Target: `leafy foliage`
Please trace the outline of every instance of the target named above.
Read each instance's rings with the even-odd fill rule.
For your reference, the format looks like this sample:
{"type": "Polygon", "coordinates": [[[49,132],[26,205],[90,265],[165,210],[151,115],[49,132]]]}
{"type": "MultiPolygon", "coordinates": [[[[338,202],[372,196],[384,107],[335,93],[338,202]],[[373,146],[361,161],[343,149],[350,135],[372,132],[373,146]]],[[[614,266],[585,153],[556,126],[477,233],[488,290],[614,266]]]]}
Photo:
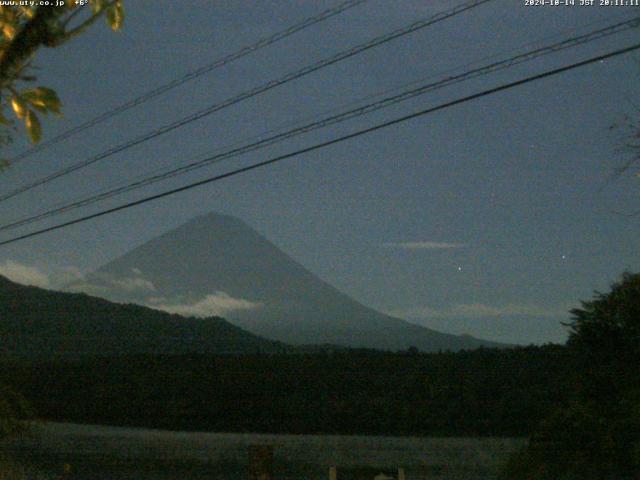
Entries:
{"type": "Polygon", "coordinates": [[[109,26],[116,32],[122,27],[124,16],[123,0],[87,0],[91,6],[90,12],[82,7],[87,1],[79,2],[68,0],[65,5],[57,6],[0,6],[0,146],[11,140],[11,132],[16,131],[15,120],[10,119],[10,110],[16,119],[24,123],[28,135],[33,143],[39,142],[42,136],[42,127],[38,114],[50,114],[61,115],[61,102],[55,91],[46,87],[24,88],[23,83],[33,83],[36,79],[32,72],[32,60],[40,46],[58,47],[82,33],[100,17],[104,16],[109,26]],[[77,22],[78,17],[83,19],[77,22]]]}
{"type": "Polygon", "coordinates": [[[530,440],[529,446],[512,459],[506,470],[505,477],[512,479],[528,478],[533,479],[632,479],[640,470],[640,274],[624,273],[621,281],[613,284],[609,293],[595,293],[593,300],[582,302],[582,308],[572,309],[573,319],[569,324],[570,330],[569,346],[576,361],[575,373],[567,387],[574,391],[572,398],[542,423],[530,440]]]}
{"type": "Polygon", "coordinates": [[[582,302],[582,308],[572,309],[573,319],[568,325],[570,329],[569,344],[580,349],[582,354],[591,357],[609,356],[613,350],[619,359],[620,354],[638,356],[640,352],[640,274],[624,273],[621,281],[613,284],[609,293],[605,294],[596,292],[594,300],[582,302]]]}

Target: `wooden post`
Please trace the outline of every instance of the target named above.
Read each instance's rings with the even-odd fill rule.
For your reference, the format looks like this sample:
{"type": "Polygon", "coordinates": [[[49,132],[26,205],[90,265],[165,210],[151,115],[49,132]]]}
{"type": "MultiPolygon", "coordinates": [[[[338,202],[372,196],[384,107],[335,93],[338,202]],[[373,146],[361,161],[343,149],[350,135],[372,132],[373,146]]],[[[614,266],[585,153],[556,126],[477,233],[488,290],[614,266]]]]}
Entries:
{"type": "Polygon", "coordinates": [[[397,480],[405,480],[405,473],[403,468],[398,468],[398,471],[397,480]]]}
{"type": "Polygon", "coordinates": [[[337,480],[337,469],[335,466],[331,466],[329,470],[329,480],[337,480]]]}
{"type": "Polygon", "coordinates": [[[248,447],[249,461],[249,480],[273,480],[273,445],[253,445],[248,447]]]}

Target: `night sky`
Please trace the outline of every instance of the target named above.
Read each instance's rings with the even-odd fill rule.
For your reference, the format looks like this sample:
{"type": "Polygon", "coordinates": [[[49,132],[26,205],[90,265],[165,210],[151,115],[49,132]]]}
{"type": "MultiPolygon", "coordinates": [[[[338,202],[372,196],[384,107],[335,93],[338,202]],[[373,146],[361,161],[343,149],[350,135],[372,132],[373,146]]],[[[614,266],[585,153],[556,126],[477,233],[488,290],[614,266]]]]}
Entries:
{"type": "MultiPolygon", "coordinates": [[[[640,210],[640,183],[633,170],[610,182],[611,174],[630,157],[620,148],[622,131],[609,128],[626,114],[637,115],[640,54],[632,53],[479,99],[267,167],[131,209],[0,248],[0,273],[58,288],[76,274],[89,271],[197,215],[216,211],[240,218],[324,280],[368,306],[438,330],[518,343],[564,341],[568,310],[617,279],[623,271],[640,271],[640,215],[628,215],[640,210]]],[[[378,47],[222,111],[0,204],[1,224],[171,166],[177,166],[269,131],[342,110],[356,101],[420,81],[424,83],[640,15],[640,7],[556,6],[525,6],[525,0],[497,0],[378,47]]],[[[46,139],[138,95],[338,3],[321,1],[127,1],[125,29],[114,34],[102,22],[61,49],[41,50],[36,59],[39,83],[57,89],[64,104],[64,117],[44,122],[46,139]]],[[[0,190],[4,192],[327,56],[463,2],[372,0],[184,85],[156,99],[14,165],[0,176],[0,190]]],[[[636,29],[412,99],[395,106],[37,224],[0,234],[1,240],[264,159],[508,82],[637,43],[640,31],[636,29]]],[[[29,144],[20,137],[4,156],[22,152],[29,144]]]]}

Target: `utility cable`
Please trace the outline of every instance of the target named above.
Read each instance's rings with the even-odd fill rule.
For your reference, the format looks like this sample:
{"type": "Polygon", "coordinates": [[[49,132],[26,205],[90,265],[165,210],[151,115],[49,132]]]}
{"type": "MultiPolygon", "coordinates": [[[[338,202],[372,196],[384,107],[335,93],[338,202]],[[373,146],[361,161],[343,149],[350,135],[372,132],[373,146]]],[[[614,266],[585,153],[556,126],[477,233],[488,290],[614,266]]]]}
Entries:
{"type": "Polygon", "coordinates": [[[551,70],[516,81],[508,83],[474,94],[451,101],[362,129],[349,134],[326,141],[260,162],[195,182],[157,194],[55,225],[25,234],[0,242],[0,246],[10,244],[93,219],[166,197],[201,186],[254,170],[300,155],[314,151],[355,138],[438,111],[519,86],[553,76],[590,64],[618,56],[640,49],[640,43],[562,67],[551,70]]]}
{"type": "Polygon", "coordinates": [[[388,107],[434,90],[511,67],[556,52],[600,39],[636,27],[640,25],[640,17],[635,18],[527,52],[431,83],[417,87],[363,106],[357,107],[257,141],[231,149],[180,167],[138,179],[131,183],[54,208],[42,213],[0,226],[0,231],[16,228],[79,208],[149,185],[237,156],[273,145],[293,137],[338,123],[388,107]]]}
{"type": "Polygon", "coordinates": [[[454,16],[493,0],[473,0],[450,9],[373,39],[367,42],[341,52],[278,78],[267,83],[194,113],[177,121],[158,128],[94,156],[15,189],[5,194],[0,195],[0,203],[32,189],[74,172],[140,144],[155,138],[210,115],[218,111],[297,79],[383,44],[454,16]]]}
{"type": "Polygon", "coordinates": [[[321,22],[350,9],[369,0],[348,0],[315,16],[310,17],[300,22],[274,34],[263,38],[252,44],[243,47],[238,50],[186,74],[167,83],[146,92],[83,123],[69,129],[23,152],[8,160],[11,165],[19,161],[44,150],[60,142],[133,108],[212,71],[286,38],[311,26],[321,22]]]}

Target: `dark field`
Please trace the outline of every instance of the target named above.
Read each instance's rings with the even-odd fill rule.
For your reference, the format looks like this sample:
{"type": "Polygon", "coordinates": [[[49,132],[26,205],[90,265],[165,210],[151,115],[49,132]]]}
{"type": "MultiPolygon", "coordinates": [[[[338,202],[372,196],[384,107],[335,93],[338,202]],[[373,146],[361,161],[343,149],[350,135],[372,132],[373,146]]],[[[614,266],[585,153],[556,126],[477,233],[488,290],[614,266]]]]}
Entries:
{"type": "Polygon", "coordinates": [[[3,456],[11,458],[10,472],[2,480],[51,479],[87,480],[217,479],[247,479],[248,456],[247,451],[249,445],[269,444],[274,446],[274,473],[276,479],[328,479],[329,466],[351,467],[370,466],[385,469],[404,467],[407,479],[493,479],[498,469],[510,453],[524,444],[524,440],[509,438],[437,438],[289,435],[193,433],[52,423],[35,426],[30,435],[3,444],[3,456]]]}
{"type": "Polygon", "coordinates": [[[0,382],[21,393],[32,406],[37,418],[48,421],[81,424],[112,425],[178,431],[240,432],[281,434],[446,437],[526,437],[549,412],[568,397],[567,380],[573,369],[572,359],[565,347],[549,346],[501,350],[489,349],[466,352],[423,354],[348,351],[332,354],[288,355],[91,357],[72,359],[5,359],[0,362],[0,382]]]}

